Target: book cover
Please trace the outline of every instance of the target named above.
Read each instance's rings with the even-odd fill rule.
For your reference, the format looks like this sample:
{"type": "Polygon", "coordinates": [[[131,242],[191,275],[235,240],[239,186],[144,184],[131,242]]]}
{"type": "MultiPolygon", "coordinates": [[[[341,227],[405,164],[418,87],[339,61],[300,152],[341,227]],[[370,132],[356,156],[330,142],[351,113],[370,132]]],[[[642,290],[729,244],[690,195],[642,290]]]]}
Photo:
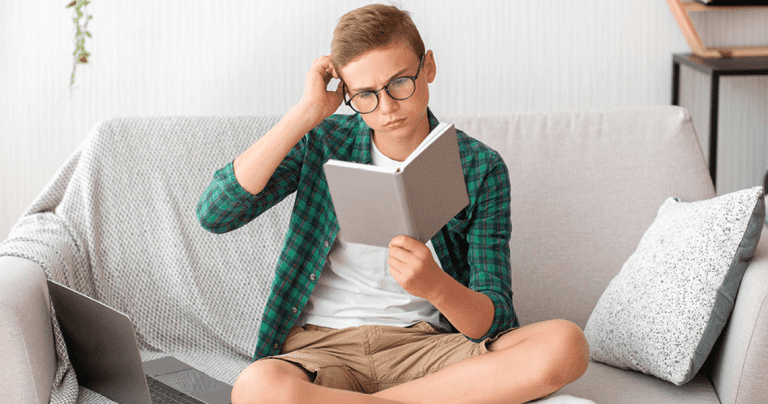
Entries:
{"type": "Polygon", "coordinates": [[[340,228],[340,237],[347,242],[387,247],[391,239],[398,235],[407,235],[423,242],[428,241],[453,217],[469,204],[455,129],[452,124],[440,123],[422,143],[402,164],[395,168],[388,168],[331,159],[323,165],[340,228]]]}

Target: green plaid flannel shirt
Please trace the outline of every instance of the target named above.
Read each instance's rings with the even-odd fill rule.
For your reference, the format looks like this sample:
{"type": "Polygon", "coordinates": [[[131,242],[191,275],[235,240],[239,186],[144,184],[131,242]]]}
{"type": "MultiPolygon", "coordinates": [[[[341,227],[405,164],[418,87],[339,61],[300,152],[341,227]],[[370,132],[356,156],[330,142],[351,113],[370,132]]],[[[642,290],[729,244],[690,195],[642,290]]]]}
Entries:
{"type": "MultiPolygon", "coordinates": [[[[202,226],[212,232],[223,233],[243,226],[292,193],[297,192],[288,231],[279,258],[270,296],[263,314],[254,360],[280,353],[280,348],[308,300],[324,266],[339,229],[322,166],[329,158],[371,164],[371,131],[359,114],[331,116],[302,138],[288,154],[259,194],[253,195],[244,190],[235,179],[232,162],[219,170],[199,201],[196,214],[202,226]]],[[[444,270],[463,285],[487,295],[492,301],[495,308],[493,324],[481,340],[518,325],[512,302],[509,243],[511,230],[510,213],[510,185],[506,166],[499,154],[484,144],[457,130],[459,146],[470,202],[468,206],[446,224],[431,240],[444,270]]],[[[428,110],[430,130],[439,124],[434,115],[428,110]]]]}

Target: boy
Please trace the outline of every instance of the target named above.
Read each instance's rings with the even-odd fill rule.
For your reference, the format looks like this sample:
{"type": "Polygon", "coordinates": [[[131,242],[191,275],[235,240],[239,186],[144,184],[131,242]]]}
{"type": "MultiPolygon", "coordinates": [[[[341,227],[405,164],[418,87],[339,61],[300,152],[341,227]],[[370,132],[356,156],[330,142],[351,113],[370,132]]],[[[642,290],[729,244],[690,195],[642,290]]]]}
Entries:
{"type": "Polygon", "coordinates": [[[392,166],[405,159],[438,123],[428,107],[429,85],[437,76],[433,51],[427,51],[409,15],[393,6],[371,5],[343,15],[334,33],[331,55],[316,59],[308,73],[303,97],[276,126],[223,169],[219,170],[197,208],[201,225],[217,233],[239,228],[294,191],[297,199],[263,319],[253,364],[242,372],[235,384],[232,396],[234,403],[471,403],[524,402],[550,394],[581,376],[587,368],[588,346],[580,329],[568,321],[551,321],[519,327],[512,304],[509,261],[509,184],[507,168],[496,152],[457,130],[470,204],[425,244],[404,235],[393,238],[388,249],[346,243],[336,221],[321,165],[330,158],[392,166]],[[332,115],[344,101],[358,113],[351,116],[332,115]],[[342,80],[336,91],[325,90],[332,77],[342,80]]]}

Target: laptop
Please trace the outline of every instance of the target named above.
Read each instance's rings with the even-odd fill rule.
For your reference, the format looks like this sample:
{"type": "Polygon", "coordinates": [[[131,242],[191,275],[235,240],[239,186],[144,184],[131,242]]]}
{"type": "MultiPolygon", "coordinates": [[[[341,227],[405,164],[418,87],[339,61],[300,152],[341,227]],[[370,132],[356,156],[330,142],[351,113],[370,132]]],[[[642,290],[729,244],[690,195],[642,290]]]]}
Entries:
{"type": "Polygon", "coordinates": [[[48,280],[49,292],[67,347],[69,357],[80,385],[122,404],[154,404],[166,402],[182,402],[212,404],[231,404],[231,386],[210,377],[170,356],[146,362],[142,362],[132,323],[128,316],[100,302],[60,284],[48,280]]]}

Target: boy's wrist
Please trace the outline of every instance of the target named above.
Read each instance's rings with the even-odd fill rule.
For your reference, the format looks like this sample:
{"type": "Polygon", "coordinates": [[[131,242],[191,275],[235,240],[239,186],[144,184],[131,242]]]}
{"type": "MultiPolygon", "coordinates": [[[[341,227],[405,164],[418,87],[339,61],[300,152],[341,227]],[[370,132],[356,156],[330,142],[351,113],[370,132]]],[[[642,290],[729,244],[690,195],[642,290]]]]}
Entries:
{"type": "Polygon", "coordinates": [[[323,114],[323,109],[316,105],[308,103],[302,100],[291,108],[286,117],[294,121],[299,126],[302,128],[301,132],[305,133],[310,131],[322,122],[326,118],[323,114]]]}
{"type": "Polygon", "coordinates": [[[458,286],[464,287],[447,274],[441,270],[436,280],[429,289],[429,295],[423,297],[430,302],[433,306],[438,307],[444,305],[455,291],[455,287],[458,286]]]}
{"type": "Polygon", "coordinates": [[[447,273],[443,272],[444,276],[435,286],[428,300],[462,333],[471,338],[478,339],[488,331],[493,320],[494,312],[493,304],[489,297],[481,293],[468,288],[452,278],[447,273]]]}

